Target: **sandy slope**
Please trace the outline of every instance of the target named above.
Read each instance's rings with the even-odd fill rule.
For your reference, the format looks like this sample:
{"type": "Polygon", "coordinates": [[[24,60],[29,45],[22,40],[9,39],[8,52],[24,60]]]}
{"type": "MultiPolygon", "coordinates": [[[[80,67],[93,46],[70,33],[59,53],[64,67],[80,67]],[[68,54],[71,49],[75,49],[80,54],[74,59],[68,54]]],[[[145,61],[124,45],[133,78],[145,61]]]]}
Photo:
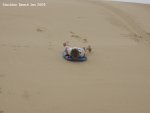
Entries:
{"type": "Polygon", "coordinates": [[[4,7],[0,6],[0,113],[149,113],[150,111],[150,81],[149,83],[150,75],[150,5],[144,5],[124,3],[114,2],[107,2],[84,0],[46,0],[47,6],[45,7],[30,7],[26,8],[22,7],[4,7]],[[62,57],[63,48],[62,43],[68,40],[70,44],[76,46],[83,46],[92,45],[94,51],[88,57],[88,61],[83,63],[73,63],[65,61],[62,57]]]}

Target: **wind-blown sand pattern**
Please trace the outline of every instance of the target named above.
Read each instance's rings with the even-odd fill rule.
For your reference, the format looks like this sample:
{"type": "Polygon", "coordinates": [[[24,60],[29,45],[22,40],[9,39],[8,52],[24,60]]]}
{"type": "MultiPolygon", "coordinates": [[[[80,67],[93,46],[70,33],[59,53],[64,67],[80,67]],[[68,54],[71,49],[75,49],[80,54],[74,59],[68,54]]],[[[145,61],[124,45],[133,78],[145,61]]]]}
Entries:
{"type": "MultiPolygon", "coordinates": [[[[0,6],[0,113],[150,113],[150,108],[150,58],[150,5],[136,4],[132,3],[110,2],[87,0],[45,0],[47,7],[4,7],[0,6]],[[69,40],[70,45],[83,47],[91,44],[93,52],[88,56],[88,60],[86,62],[78,63],[69,62],[63,59],[62,54],[64,50],[62,43],[69,40]]],[[[4,1],[2,0],[0,4],[4,1]]]]}

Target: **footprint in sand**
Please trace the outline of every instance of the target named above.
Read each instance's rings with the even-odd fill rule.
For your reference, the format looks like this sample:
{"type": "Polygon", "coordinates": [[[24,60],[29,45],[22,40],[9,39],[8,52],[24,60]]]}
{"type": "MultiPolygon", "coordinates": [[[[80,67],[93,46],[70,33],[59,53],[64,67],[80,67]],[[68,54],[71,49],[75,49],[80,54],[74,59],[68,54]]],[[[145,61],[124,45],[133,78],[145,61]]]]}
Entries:
{"type": "Polygon", "coordinates": [[[81,39],[81,37],[73,32],[69,32],[71,33],[71,37],[79,39],[81,39]]]}
{"type": "Polygon", "coordinates": [[[43,32],[43,29],[39,28],[37,28],[36,31],[39,32],[43,32]]]}
{"type": "Polygon", "coordinates": [[[75,33],[71,31],[70,33],[72,38],[75,38],[79,40],[80,42],[87,43],[89,41],[85,38],[83,38],[75,33]]]}
{"type": "Polygon", "coordinates": [[[135,33],[131,33],[127,34],[122,34],[123,37],[128,37],[138,43],[142,42],[149,46],[150,46],[150,39],[144,39],[144,37],[135,33]]]}
{"type": "Polygon", "coordinates": [[[42,32],[46,31],[46,28],[44,27],[39,27],[35,30],[38,32],[42,32]]]}
{"type": "Polygon", "coordinates": [[[89,41],[87,39],[83,39],[84,43],[87,43],[89,41]]]}
{"type": "Polygon", "coordinates": [[[123,37],[128,37],[132,39],[136,42],[140,42],[142,38],[142,36],[138,35],[135,33],[130,33],[128,34],[122,34],[123,37]]]}

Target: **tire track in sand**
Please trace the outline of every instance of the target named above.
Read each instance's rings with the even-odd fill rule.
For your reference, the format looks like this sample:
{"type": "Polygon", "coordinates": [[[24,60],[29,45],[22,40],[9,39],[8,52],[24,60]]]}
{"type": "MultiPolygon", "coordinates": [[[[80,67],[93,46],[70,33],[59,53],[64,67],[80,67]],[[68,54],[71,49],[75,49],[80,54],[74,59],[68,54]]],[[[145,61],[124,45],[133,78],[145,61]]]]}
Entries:
{"type": "Polygon", "coordinates": [[[117,22],[122,24],[122,27],[126,28],[130,33],[128,36],[133,38],[136,41],[140,41],[145,43],[149,45],[150,45],[150,33],[148,33],[141,28],[140,25],[139,25],[134,21],[135,20],[131,18],[130,15],[118,8],[113,5],[109,4],[109,2],[108,1],[104,2],[106,1],[95,1],[87,0],[87,1],[96,5],[98,5],[102,7],[103,9],[104,7],[105,12],[109,14],[107,15],[110,15],[112,19],[112,16],[116,21],[117,22]]]}

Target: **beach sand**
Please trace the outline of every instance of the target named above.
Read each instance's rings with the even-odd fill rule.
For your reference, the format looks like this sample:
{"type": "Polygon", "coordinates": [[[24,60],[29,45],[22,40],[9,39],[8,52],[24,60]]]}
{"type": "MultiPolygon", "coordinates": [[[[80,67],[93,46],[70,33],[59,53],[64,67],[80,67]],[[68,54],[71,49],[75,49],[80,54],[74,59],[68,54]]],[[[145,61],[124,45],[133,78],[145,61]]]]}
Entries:
{"type": "MultiPolygon", "coordinates": [[[[46,7],[8,7],[0,6],[0,113],[149,113],[150,111],[150,30],[150,5],[115,2],[109,2],[86,0],[42,0],[46,3],[46,7]],[[63,59],[62,54],[64,50],[62,43],[69,40],[71,46],[78,46],[82,47],[91,45],[93,50],[91,54],[88,55],[88,61],[80,63],[67,61],[63,59]]],[[[31,0],[25,0],[29,2],[31,0]]],[[[17,0],[13,2],[18,2],[17,0]]]]}

